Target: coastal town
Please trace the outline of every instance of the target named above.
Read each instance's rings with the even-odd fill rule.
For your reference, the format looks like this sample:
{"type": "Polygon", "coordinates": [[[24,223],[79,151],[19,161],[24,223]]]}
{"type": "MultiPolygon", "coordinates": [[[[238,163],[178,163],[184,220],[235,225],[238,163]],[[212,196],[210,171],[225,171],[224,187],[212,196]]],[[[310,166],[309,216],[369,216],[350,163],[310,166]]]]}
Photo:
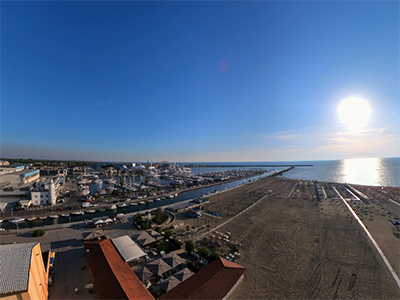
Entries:
{"type": "Polygon", "coordinates": [[[399,1],[129,1],[1,1],[1,89],[0,166],[0,300],[186,300],[197,300],[400,299],[400,174],[399,1]]]}
{"type": "Polygon", "coordinates": [[[5,275],[1,285],[1,295],[6,299],[13,299],[20,296],[29,299],[215,299],[304,298],[377,298],[394,299],[399,297],[398,277],[400,273],[399,241],[400,231],[399,217],[400,189],[289,179],[283,176],[294,167],[283,167],[279,170],[268,168],[239,168],[223,171],[200,173],[186,167],[166,162],[135,165],[106,165],[96,168],[85,165],[73,168],[7,164],[3,159],[0,177],[3,195],[2,199],[9,199],[2,207],[0,256],[14,258],[4,265],[5,275]],[[194,192],[211,191],[196,197],[190,197],[194,192]]]}

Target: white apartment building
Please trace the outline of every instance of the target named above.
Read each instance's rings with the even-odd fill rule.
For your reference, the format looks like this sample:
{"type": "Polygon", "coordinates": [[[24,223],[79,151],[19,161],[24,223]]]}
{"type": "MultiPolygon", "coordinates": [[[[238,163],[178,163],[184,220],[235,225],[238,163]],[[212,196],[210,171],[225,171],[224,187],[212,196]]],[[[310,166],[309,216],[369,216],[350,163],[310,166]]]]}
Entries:
{"type": "Polygon", "coordinates": [[[36,187],[31,192],[31,198],[32,204],[33,206],[48,205],[56,205],[57,195],[60,186],[60,182],[57,178],[54,182],[53,180],[42,182],[44,181],[40,181],[36,183],[36,187]]]}

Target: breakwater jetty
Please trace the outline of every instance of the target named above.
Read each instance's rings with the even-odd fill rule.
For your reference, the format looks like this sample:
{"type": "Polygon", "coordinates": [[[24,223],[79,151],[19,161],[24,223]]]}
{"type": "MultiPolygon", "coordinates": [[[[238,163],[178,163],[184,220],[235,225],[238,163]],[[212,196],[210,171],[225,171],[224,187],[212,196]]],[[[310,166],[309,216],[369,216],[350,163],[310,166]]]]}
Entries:
{"type": "Polygon", "coordinates": [[[236,165],[210,165],[206,164],[204,165],[190,164],[192,165],[187,165],[192,168],[199,167],[215,168],[232,167],[240,167],[238,168],[247,167],[251,167],[255,168],[266,167],[270,168],[271,167],[312,167],[315,165],[309,164],[298,164],[294,165],[284,164],[276,164],[272,165],[268,164],[262,164],[254,165],[250,164],[236,165]]]}
{"type": "Polygon", "coordinates": [[[277,171],[270,175],[273,176],[280,175],[284,173],[293,169],[294,167],[295,166],[291,166],[289,167],[279,171],[277,171]]]}

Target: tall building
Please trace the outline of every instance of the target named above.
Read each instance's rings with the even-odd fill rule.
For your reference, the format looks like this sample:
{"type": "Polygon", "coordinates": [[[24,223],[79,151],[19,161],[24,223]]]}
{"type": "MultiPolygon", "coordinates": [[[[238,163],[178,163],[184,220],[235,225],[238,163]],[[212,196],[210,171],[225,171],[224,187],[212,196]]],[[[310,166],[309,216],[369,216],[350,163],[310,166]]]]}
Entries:
{"type": "Polygon", "coordinates": [[[56,204],[57,196],[57,190],[59,189],[60,185],[58,178],[57,180],[56,178],[55,183],[53,180],[47,181],[44,182],[40,181],[36,183],[36,188],[31,191],[31,198],[32,204],[33,206],[46,205],[54,205],[56,204]]]}

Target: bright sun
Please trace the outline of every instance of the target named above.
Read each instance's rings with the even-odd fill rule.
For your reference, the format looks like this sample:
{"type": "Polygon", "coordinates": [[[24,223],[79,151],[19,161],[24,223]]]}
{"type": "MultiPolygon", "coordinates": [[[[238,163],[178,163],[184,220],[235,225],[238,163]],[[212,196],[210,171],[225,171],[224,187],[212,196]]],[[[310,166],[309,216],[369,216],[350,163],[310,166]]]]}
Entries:
{"type": "Polygon", "coordinates": [[[351,127],[360,127],[365,125],[368,121],[371,110],[368,102],[362,99],[358,98],[348,98],[341,103],[339,109],[339,115],[342,121],[347,125],[351,127]]]}

